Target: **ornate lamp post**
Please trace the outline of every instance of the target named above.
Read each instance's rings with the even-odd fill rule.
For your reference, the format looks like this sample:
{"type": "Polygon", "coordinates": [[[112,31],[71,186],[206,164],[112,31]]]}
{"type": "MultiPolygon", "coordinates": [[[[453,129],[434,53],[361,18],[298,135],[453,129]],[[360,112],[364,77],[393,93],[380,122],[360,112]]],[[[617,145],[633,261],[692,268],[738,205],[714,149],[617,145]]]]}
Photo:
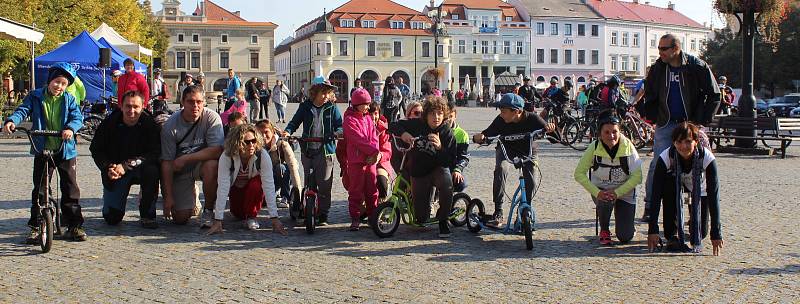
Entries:
{"type": "MultiPolygon", "coordinates": [[[[436,86],[439,87],[439,79],[441,75],[438,75],[439,42],[439,38],[447,35],[447,33],[443,23],[444,17],[447,17],[447,12],[442,10],[441,5],[435,7],[434,0],[431,0],[427,15],[433,23],[431,26],[431,29],[434,36],[434,68],[437,72],[436,86]]],[[[444,53],[444,50],[441,51],[444,53]]]]}

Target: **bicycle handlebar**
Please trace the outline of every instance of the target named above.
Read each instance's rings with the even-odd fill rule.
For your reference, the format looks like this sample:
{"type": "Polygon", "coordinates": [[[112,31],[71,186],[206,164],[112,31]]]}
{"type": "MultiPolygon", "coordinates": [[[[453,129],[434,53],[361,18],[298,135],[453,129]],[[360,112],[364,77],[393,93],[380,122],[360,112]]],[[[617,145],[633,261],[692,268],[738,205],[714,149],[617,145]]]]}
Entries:
{"type": "Polygon", "coordinates": [[[394,137],[393,144],[395,148],[396,148],[398,152],[403,153],[407,152],[413,149],[414,147],[413,142],[415,142],[423,138],[422,137],[422,136],[413,137],[412,140],[412,144],[408,147],[401,147],[398,143],[398,142],[402,142],[406,143],[402,140],[401,136],[392,135],[393,139],[394,137]]]}
{"type": "Polygon", "coordinates": [[[533,144],[535,140],[543,138],[553,138],[545,134],[544,133],[545,129],[540,129],[532,132],[520,133],[508,135],[499,135],[485,138],[483,142],[478,146],[488,146],[492,144],[496,141],[498,142],[504,157],[506,161],[516,165],[526,162],[532,162],[536,159],[533,154],[533,144]],[[510,158],[506,150],[505,143],[509,141],[515,141],[524,139],[526,138],[531,139],[528,154],[527,156],[510,158]]]}
{"type": "Polygon", "coordinates": [[[18,130],[25,133],[30,137],[32,136],[43,137],[61,137],[61,131],[49,130],[30,130],[26,128],[22,127],[16,127],[11,131],[15,131],[14,132],[18,130]]]}

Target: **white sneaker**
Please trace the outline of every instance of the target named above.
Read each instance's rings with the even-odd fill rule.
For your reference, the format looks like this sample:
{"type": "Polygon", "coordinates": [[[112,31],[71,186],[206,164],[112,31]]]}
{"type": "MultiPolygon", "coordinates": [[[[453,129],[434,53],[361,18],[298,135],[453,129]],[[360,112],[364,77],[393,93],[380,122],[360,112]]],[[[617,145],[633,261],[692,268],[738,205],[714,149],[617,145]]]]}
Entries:
{"type": "Polygon", "coordinates": [[[287,198],[282,198],[278,201],[277,206],[279,208],[289,208],[289,206],[287,198]]]}
{"type": "Polygon", "coordinates": [[[213,217],[213,213],[211,210],[203,209],[200,221],[201,221],[201,229],[206,229],[211,227],[212,225],[213,217]]]}
{"type": "Polygon", "coordinates": [[[251,218],[246,220],[246,225],[248,229],[254,231],[259,229],[260,227],[259,223],[258,222],[255,218],[251,218]]]}

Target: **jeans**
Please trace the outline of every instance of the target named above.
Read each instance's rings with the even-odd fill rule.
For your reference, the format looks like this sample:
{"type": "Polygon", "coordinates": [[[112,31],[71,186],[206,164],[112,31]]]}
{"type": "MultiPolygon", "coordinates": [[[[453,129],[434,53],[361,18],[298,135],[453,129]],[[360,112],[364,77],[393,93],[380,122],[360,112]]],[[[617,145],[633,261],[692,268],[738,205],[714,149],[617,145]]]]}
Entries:
{"type": "Polygon", "coordinates": [[[57,169],[59,175],[60,181],[61,198],[60,207],[62,211],[62,223],[67,225],[68,228],[81,227],[84,221],[81,211],[81,207],[79,203],[80,195],[80,190],[77,183],[76,168],[76,157],[68,160],[61,159],[61,156],[54,156],[54,163],[50,163],[49,169],[46,175],[44,173],[44,165],[46,161],[44,157],[37,156],[34,158],[33,173],[33,180],[32,201],[30,216],[28,223],[29,227],[37,227],[39,223],[39,201],[43,200],[46,193],[50,189],[42,189],[40,185],[43,179],[52,180],[53,171],[57,169]]]}
{"type": "Polygon", "coordinates": [[[436,217],[440,223],[446,222],[451,211],[452,207],[453,192],[452,179],[449,169],[438,167],[425,176],[411,178],[412,197],[417,223],[423,223],[427,222],[430,216],[431,202],[430,200],[433,187],[438,188],[439,198],[439,209],[437,210],[436,217]]]}
{"type": "Polygon", "coordinates": [[[677,126],[677,122],[669,122],[662,127],[656,127],[654,139],[653,154],[653,158],[650,163],[646,182],[646,191],[644,200],[645,202],[645,209],[650,209],[650,202],[652,195],[653,174],[659,157],[661,153],[669,148],[672,144],[671,136],[673,131],[677,126]]]}
{"type": "Polygon", "coordinates": [[[263,119],[269,119],[269,105],[270,101],[266,101],[262,100],[260,102],[260,107],[261,111],[260,111],[258,119],[260,120],[263,119]]]}
{"type": "Polygon", "coordinates": [[[132,184],[141,184],[141,196],[139,202],[139,213],[141,218],[146,219],[156,219],[156,203],[159,180],[159,168],[157,164],[153,163],[146,163],[128,172],[118,180],[111,182],[110,188],[103,187],[103,207],[102,211],[103,217],[108,224],[115,225],[122,221],[126,209],[126,205],[131,186],[132,184]]]}
{"type": "MultiPolygon", "coordinates": [[[[493,201],[495,205],[495,212],[502,211],[503,199],[505,195],[506,184],[509,171],[509,168],[513,168],[513,165],[505,161],[501,148],[498,146],[496,149],[496,153],[495,158],[496,162],[494,171],[493,190],[493,201]]],[[[535,181],[532,174],[534,168],[532,163],[526,163],[523,167],[523,177],[525,181],[525,193],[528,203],[532,206],[531,198],[533,191],[535,188],[535,181]]]]}
{"type": "Polygon", "coordinates": [[[619,199],[613,202],[603,202],[595,200],[596,208],[596,212],[598,217],[601,230],[608,231],[610,226],[610,219],[613,210],[615,221],[615,233],[619,241],[624,242],[628,242],[633,238],[635,230],[634,224],[635,210],[635,205],[619,199]]]}
{"type": "Polygon", "coordinates": [[[254,123],[258,118],[261,113],[261,108],[260,101],[257,99],[250,99],[252,100],[248,100],[249,106],[249,113],[248,120],[250,123],[254,123]]]}
{"type": "Polygon", "coordinates": [[[309,171],[313,168],[314,172],[313,181],[317,187],[319,203],[319,214],[322,219],[327,219],[328,214],[331,206],[331,193],[333,182],[333,172],[334,164],[333,155],[325,155],[323,151],[319,151],[310,156],[305,154],[301,155],[301,160],[306,178],[309,178],[309,171]]]}
{"type": "Polygon", "coordinates": [[[279,103],[275,103],[274,102],[278,120],[283,121],[285,120],[285,105],[283,105],[279,103]]]}
{"type": "Polygon", "coordinates": [[[282,198],[288,199],[290,196],[290,176],[287,164],[281,164],[278,166],[274,166],[273,169],[274,182],[276,191],[282,198]]]}

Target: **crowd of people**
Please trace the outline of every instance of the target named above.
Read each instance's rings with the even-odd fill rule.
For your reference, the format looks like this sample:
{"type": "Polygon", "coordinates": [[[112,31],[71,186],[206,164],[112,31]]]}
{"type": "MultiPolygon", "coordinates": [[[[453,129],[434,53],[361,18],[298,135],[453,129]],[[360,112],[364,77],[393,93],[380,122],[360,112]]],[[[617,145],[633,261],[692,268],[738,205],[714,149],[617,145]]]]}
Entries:
{"type": "MultiPolygon", "coordinates": [[[[422,103],[405,100],[407,86],[389,77],[381,99],[375,101],[367,90],[356,86],[350,93],[350,104],[343,115],[334,103],[336,88],[322,76],[313,79],[308,95],[282,130],[270,119],[261,104],[262,99],[272,100],[278,110],[276,122],[286,122],[283,108],[289,97],[288,89],[278,80],[269,94],[261,94],[266,85],[252,79],[244,84],[230,69],[225,111],[218,113],[206,107],[203,87],[192,82],[191,75],[177,93],[182,107],[160,125],[145,108],[149,94],[164,92],[141,89],[137,75],[121,76],[118,84],[120,107],[101,123],[89,149],[100,174],[103,187],[103,217],[109,225],[118,225],[123,219],[131,184],[141,184],[139,199],[140,224],[145,228],[157,229],[156,202],[160,192],[163,199],[163,216],[174,224],[184,225],[197,215],[208,234],[221,233],[226,208],[250,230],[260,229],[259,213],[264,207],[270,224],[275,233],[286,234],[277,209],[286,208],[292,185],[300,189],[303,182],[313,181],[319,195],[319,227],[329,224],[336,159],[341,169],[343,186],[347,191],[350,222],[349,230],[359,230],[363,218],[391,195],[390,180],[401,173],[411,181],[412,202],[420,224],[429,220],[433,192],[438,196],[439,237],[451,236],[448,220],[454,192],[464,191],[467,185],[464,172],[469,163],[469,135],[457,124],[457,106],[446,98],[431,93],[422,103]],[[401,168],[394,142],[409,144],[408,161],[401,168]],[[300,159],[298,163],[291,139],[300,130],[300,159]],[[203,204],[199,198],[198,181],[202,182],[203,204]]],[[[681,51],[680,41],[670,34],[659,39],[660,58],[651,68],[644,88],[642,114],[658,123],[653,157],[646,179],[646,219],[648,223],[647,243],[650,250],[660,246],[658,216],[663,206],[663,233],[671,252],[701,252],[702,241],[710,231],[714,255],[723,248],[716,159],[711,150],[704,146],[702,127],[718,109],[721,93],[707,64],[681,51]],[[689,195],[689,232],[684,232],[683,193],[689,195]]],[[[592,196],[600,227],[598,242],[603,245],[613,244],[609,225],[612,213],[615,219],[615,235],[620,243],[630,242],[635,236],[636,187],[644,180],[643,162],[633,144],[621,134],[619,117],[612,114],[599,118],[599,135],[577,162],[573,178],[592,196]]],[[[55,65],[49,72],[47,86],[32,91],[3,125],[4,132],[12,132],[24,119],[31,118],[34,129],[62,131],[62,138],[34,139],[34,145],[56,151],[65,144],[53,161],[61,179],[63,215],[69,229],[64,237],[77,241],[86,241],[76,169],[75,133],[82,127],[82,115],[73,95],[65,91],[75,80],[75,72],[70,65],[55,65]]],[[[517,93],[504,93],[496,103],[499,113],[485,130],[471,136],[473,143],[483,143],[487,138],[539,131],[553,132],[556,126],[543,120],[533,105],[541,95],[526,80],[517,93]]],[[[489,225],[502,226],[503,220],[504,191],[510,169],[499,146],[496,150],[492,195],[495,208],[489,225]]],[[[44,158],[35,155],[29,242],[38,241],[37,207],[45,189],[39,189],[44,158]]],[[[506,153],[512,158],[538,152],[528,136],[507,141],[506,153]]],[[[531,163],[525,163],[522,170],[528,202],[537,186],[531,163]]],[[[556,88],[555,83],[542,94],[557,99],[572,88],[570,82],[556,88]]],[[[611,84],[599,92],[603,99],[613,100],[619,89],[611,84]]]]}

